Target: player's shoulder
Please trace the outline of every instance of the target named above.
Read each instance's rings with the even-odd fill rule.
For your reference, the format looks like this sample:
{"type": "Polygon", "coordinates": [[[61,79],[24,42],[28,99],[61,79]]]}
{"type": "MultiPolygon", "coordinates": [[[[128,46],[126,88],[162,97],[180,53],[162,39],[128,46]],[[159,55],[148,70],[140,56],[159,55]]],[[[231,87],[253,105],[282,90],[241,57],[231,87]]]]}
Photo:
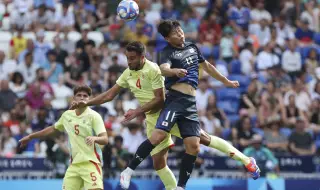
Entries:
{"type": "Polygon", "coordinates": [[[167,45],[161,50],[161,54],[165,54],[168,55],[174,52],[175,51],[173,47],[168,44],[169,45],[167,45]]]}
{"type": "Polygon", "coordinates": [[[158,70],[159,68],[158,64],[147,59],[146,58],[146,62],[145,60],[146,67],[144,68],[154,70],[158,70]]]}
{"type": "Polygon", "coordinates": [[[88,115],[90,115],[92,117],[101,117],[101,115],[96,111],[88,107],[87,110],[88,108],[88,115]]]}
{"type": "Polygon", "coordinates": [[[62,117],[70,116],[74,114],[74,110],[67,110],[63,112],[61,116],[62,117]]]}

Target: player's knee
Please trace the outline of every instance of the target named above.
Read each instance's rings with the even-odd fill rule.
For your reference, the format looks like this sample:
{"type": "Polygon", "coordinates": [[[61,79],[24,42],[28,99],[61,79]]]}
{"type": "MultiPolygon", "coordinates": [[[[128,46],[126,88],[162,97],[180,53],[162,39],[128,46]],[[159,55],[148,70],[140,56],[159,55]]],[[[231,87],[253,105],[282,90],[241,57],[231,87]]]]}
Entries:
{"type": "Polygon", "coordinates": [[[151,144],[156,145],[160,144],[165,138],[166,138],[167,134],[166,132],[162,130],[157,129],[155,130],[154,130],[150,139],[151,144]]]}
{"type": "Polygon", "coordinates": [[[211,139],[211,138],[208,133],[202,130],[201,129],[200,144],[202,144],[206,146],[210,145],[211,139]]]}
{"type": "Polygon", "coordinates": [[[193,155],[197,155],[200,151],[200,139],[197,137],[189,137],[184,140],[184,143],[186,148],[186,152],[189,154],[193,155]]]}

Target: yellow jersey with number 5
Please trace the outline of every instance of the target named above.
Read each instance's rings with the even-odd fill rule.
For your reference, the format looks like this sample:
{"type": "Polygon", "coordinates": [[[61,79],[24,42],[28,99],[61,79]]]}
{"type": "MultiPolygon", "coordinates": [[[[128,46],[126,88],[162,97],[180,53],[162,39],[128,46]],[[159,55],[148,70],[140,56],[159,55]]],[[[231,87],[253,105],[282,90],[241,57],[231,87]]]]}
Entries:
{"type": "Polygon", "coordinates": [[[160,88],[164,88],[164,77],[162,77],[161,72],[159,66],[155,63],[145,59],[145,63],[142,69],[141,69],[137,71],[127,68],[118,79],[116,82],[120,87],[130,89],[130,90],[138,100],[140,104],[140,105],[144,105],[145,103],[149,102],[155,97],[153,91],[160,88]]]}
{"type": "Polygon", "coordinates": [[[92,161],[99,164],[102,164],[102,152],[100,146],[97,144],[90,146],[86,144],[86,137],[91,136],[97,136],[102,133],[106,131],[102,117],[95,111],[87,107],[85,111],[81,115],[77,115],[75,110],[68,110],[64,112],[60,118],[54,125],[55,129],[60,131],[64,131],[68,134],[70,154],[71,158],[71,163],[80,163],[85,162],[92,161]]]}

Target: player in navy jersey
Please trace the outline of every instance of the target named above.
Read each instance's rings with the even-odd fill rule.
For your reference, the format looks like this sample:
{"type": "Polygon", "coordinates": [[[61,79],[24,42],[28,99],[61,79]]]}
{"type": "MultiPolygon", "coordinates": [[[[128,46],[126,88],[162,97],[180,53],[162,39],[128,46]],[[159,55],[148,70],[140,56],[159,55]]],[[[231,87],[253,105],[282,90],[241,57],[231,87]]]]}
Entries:
{"type": "MultiPolygon", "coordinates": [[[[164,20],[159,24],[158,31],[166,40],[169,44],[163,50],[160,57],[160,67],[162,75],[166,77],[165,82],[165,86],[168,91],[166,95],[164,106],[157,121],[156,128],[153,132],[151,137],[142,143],[139,147],[134,157],[126,170],[121,173],[121,178],[120,182],[123,187],[128,187],[133,170],[149,155],[153,148],[162,142],[175,124],[177,124],[186,147],[186,151],[182,159],[181,164],[178,185],[177,189],[184,189],[193,169],[195,161],[200,149],[200,136],[201,132],[199,120],[197,112],[195,97],[198,84],[199,74],[199,68],[200,64],[207,73],[216,79],[222,82],[225,86],[235,88],[239,86],[239,81],[231,81],[217,71],[215,67],[205,60],[198,48],[195,44],[191,43],[185,42],[184,33],[178,21],[170,20],[164,20]]],[[[253,163],[254,167],[257,164],[253,163]]]]}

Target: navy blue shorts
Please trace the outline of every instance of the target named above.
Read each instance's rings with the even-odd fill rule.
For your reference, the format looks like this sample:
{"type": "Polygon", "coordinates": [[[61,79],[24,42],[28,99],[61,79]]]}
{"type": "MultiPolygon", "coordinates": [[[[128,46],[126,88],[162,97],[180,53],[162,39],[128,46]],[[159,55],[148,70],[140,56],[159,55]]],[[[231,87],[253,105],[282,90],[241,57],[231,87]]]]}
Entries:
{"type": "Polygon", "coordinates": [[[182,138],[194,136],[200,137],[200,125],[196,105],[196,100],[194,96],[184,94],[180,92],[174,90],[170,90],[166,95],[165,105],[164,106],[157,121],[156,128],[161,129],[169,133],[176,122],[179,128],[182,138]]]}

